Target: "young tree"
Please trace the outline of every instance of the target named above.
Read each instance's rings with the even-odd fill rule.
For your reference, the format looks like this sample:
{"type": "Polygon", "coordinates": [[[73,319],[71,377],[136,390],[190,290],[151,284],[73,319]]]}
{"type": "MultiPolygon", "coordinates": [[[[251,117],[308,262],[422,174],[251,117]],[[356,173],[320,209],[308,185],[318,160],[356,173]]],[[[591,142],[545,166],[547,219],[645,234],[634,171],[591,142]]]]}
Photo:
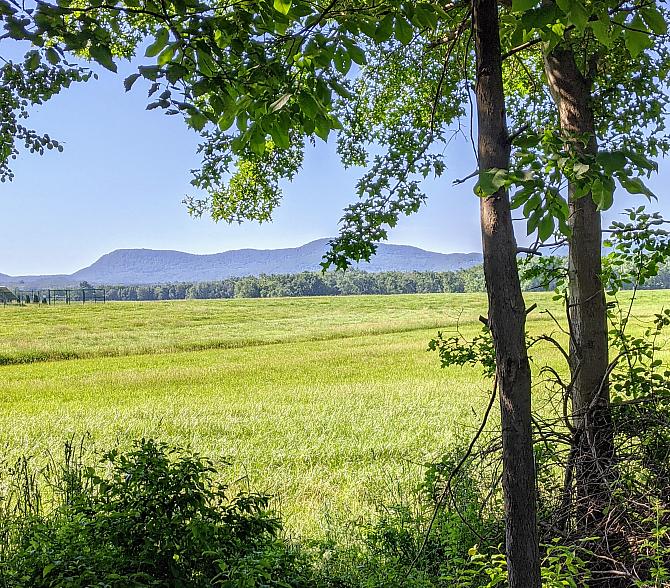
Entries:
{"type": "MultiPolygon", "coordinates": [[[[496,359],[496,379],[500,398],[503,453],[503,487],[506,521],[506,549],[510,587],[540,588],[541,584],[536,516],[535,477],[531,419],[531,376],[525,338],[526,308],[522,294],[516,260],[517,250],[507,187],[501,186],[492,194],[483,196],[480,201],[484,269],[489,303],[488,325],[493,336],[496,359]]],[[[498,8],[496,0],[474,0],[472,16],[476,57],[476,87],[478,126],[478,161],[480,174],[509,169],[511,144],[506,124],[502,66],[502,55],[499,38],[498,8]]]]}
{"type": "MultiPolygon", "coordinates": [[[[654,3],[626,4],[603,2],[584,7],[580,2],[544,3],[534,9],[536,16],[531,22],[525,12],[527,34],[544,44],[542,52],[544,74],[558,114],[552,117],[553,105],[541,94],[535,96],[535,107],[540,106],[541,116],[525,113],[534,124],[552,132],[556,140],[542,158],[554,157],[556,176],[539,181],[540,190],[560,196],[561,182],[567,179],[569,216],[559,215],[564,224],[560,227],[568,245],[568,284],[567,299],[571,380],[567,393],[571,395],[575,445],[576,495],[582,513],[580,525],[587,526],[602,513],[602,505],[609,499],[607,478],[612,476],[613,442],[609,410],[607,315],[601,260],[602,249],[601,211],[612,206],[616,178],[628,192],[650,195],[640,178],[655,168],[648,158],[668,149],[668,139],[663,136],[668,98],[662,83],[669,66],[666,26],[662,8],[654,3]],[[564,19],[558,36],[554,24],[559,8],[577,16],[571,23],[564,19]]],[[[545,222],[553,229],[551,214],[543,216],[543,206],[529,206],[538,195],[530,197],[530,190],[522,190],[524,209],[538,226],[545,222]]],[[[543,238],[552,237],[550,229],[543,238]]]]}

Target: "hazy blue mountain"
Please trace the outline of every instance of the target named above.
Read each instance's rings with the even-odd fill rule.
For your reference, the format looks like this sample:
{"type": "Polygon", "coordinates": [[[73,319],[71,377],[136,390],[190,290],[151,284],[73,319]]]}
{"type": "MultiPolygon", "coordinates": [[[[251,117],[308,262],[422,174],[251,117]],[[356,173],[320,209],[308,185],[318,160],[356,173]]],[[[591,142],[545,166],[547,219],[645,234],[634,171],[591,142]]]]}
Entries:
{"type": "MultiPolygon", "coordinates": [[[[116,284],[121,285],[208,281],[247,275],[299,273],[305,271],[318,271],[329,239],[320,239],[296,248],[266,250],[244,249],[206,255],[198,255],[169,250],[125,249],[117,250],[103,256],[90,266],[69,275],[9,277],[0,274],[0,285],[22,285],[26,287],[43,287],[69,284],[77,285],[84,280],[92,284],[116,284]]],[[[370,263],[358,264],[359,269],[372,272],[389,271],[446,271],[469,267],[481,263],[482,258],[480,253],[456,253],[446,254],[426,251],[412,246],[380,244],[376,255],[370,263]]]]}

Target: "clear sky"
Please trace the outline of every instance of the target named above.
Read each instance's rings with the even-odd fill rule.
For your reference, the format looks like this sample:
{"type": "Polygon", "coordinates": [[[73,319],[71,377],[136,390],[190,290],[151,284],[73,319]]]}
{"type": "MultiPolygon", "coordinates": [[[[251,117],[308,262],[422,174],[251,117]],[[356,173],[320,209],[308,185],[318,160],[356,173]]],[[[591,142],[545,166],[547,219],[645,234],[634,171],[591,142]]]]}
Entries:
{"type": "MultiPolygon", "coordinates": [[[[22,153],[13,166],[17,176],[12,183],[0,184],[0,233],[3,237],[0,252],[0,273],[16,274],[70,273],[95,261],[101,255],[117,248],[173,249],[195,253],[210,253],[245,247],[268,248],[297,246],[314,239],[335,235],[343,208],[355,198],[354,186],[360,170],[343,170],[332,145],[320,144],[308,153],[303,170],[294,182],[285,186],[285,198],[272,223],[229,225],[190,217],[181,201],[186,194],[194,194],[189,182],[191,168],[198,166],[197,135],[187,129],[179,117],[167,117],[158,110],[145,111],[146,95],[139,83],[130,93],[123,93],[122,80],[131,70],[129,66],[118,76],[102,71],[99,80],[74,86],[35,111],[29,125],[42,132],[47,132],[66,146],[63,153],[50,152],[43,157],[22,153]]],[[[470,174],[475,166],[471,147],[464,139],[449,147],[447,175],[428,184],[429,203],[419,214],[405,218],[390,234],[390,241],[442,252],[480,251],[477,198],[472,194],[472,182],[453,188],[451,180],[470,174]]],[[[661,200],[654,207],[670,217],[670,202],[663,192],[670,183],[670,161],[662,161],[660,174],[650,184],[661,200]]],[[[643,198],[619,194],[618,209],[645,203],[643,198]]]]}

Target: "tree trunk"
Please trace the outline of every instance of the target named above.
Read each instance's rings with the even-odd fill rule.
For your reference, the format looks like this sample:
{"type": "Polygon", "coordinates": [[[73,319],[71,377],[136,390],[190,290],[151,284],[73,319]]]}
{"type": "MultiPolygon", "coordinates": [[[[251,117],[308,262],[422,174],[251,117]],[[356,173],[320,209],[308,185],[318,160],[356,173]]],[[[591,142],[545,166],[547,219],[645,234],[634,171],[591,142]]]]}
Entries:
{"type": "MultiPolygon", "coordinates": [[[[531,422],[531,376],[525,338],[525,305],[521,290],[516,260],[517,251],[507,190],[503,188],[493,195],[482,199],[480,206],[484,267],[489,304],[489,323],[495,346],[498,389],[500,397],[503,451],[503,487],[506,521],[506,550],[510,588],[537,588],[541,586],[538,539],[536,523],[536,494],[531,422]]],[[[510,141],[507,133],[497,6],[496,0],[473,0],[473,24],[477,61],[478,151],[480,173],[493,168],[507,169],[510,161],[510,141]]]]}
{"type": "MultiPolygon", "coordinates": [[[[606,305],[601,276],[601,216],[590,194],[575,199],[575,185],[570,185],[568,190],[572,234],[569,240],[568,272],[569,276],[570,366],[573,385],[572,390],[573,423],[576,431],[577,456],[575,476],[577,502],[586,518],[582,518],[581,525],[589,525],[601,510],[597,505],[607,498],[606,476],[611,466],[613,442],[609,402],[609,388],[607,380],[608,354],[606,305]]],[[[545,59],[545,68],[551,92],[558,107],[561,129],[566,137],[590,137],[587,146],[575,140],[574,147],[577,153],[597,154],[597,148],[589,82],[579,70],[572,50],[557,47],[545,59]]]]}

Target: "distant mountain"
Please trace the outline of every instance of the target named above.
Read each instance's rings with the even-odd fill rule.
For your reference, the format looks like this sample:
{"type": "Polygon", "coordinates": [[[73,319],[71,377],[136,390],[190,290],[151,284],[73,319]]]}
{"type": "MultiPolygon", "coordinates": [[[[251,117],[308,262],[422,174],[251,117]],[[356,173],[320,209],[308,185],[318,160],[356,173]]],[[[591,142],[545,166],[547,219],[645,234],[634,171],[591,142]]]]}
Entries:
{"type": "MultiPolygon", "coordinates": [[[[186,282],[211,281],[247,275],[274,274],[288,274],[320,270],[320,263],[327,249],[329,239],[320,239],[296,248],[265,250],[249,249],[233,250],[215,254],[199,255],[170,250],[126,249],[117,250],[103,256],[90,266],[69,275],[35,276],[23,276],[13,277],[0,274],[0,285],[20,286],[33,288],[53,286],[77,285],[84,280],[92,284],[118,285],[151,284],[186,282]]],[[[437,253],[406,245],[379,244],[377,253],[370,263],[357,264],[359,269],[371,272],[394,271],[446,271],[466,268],[481,263],[483,257],[478,253],[437,253]]]]}

